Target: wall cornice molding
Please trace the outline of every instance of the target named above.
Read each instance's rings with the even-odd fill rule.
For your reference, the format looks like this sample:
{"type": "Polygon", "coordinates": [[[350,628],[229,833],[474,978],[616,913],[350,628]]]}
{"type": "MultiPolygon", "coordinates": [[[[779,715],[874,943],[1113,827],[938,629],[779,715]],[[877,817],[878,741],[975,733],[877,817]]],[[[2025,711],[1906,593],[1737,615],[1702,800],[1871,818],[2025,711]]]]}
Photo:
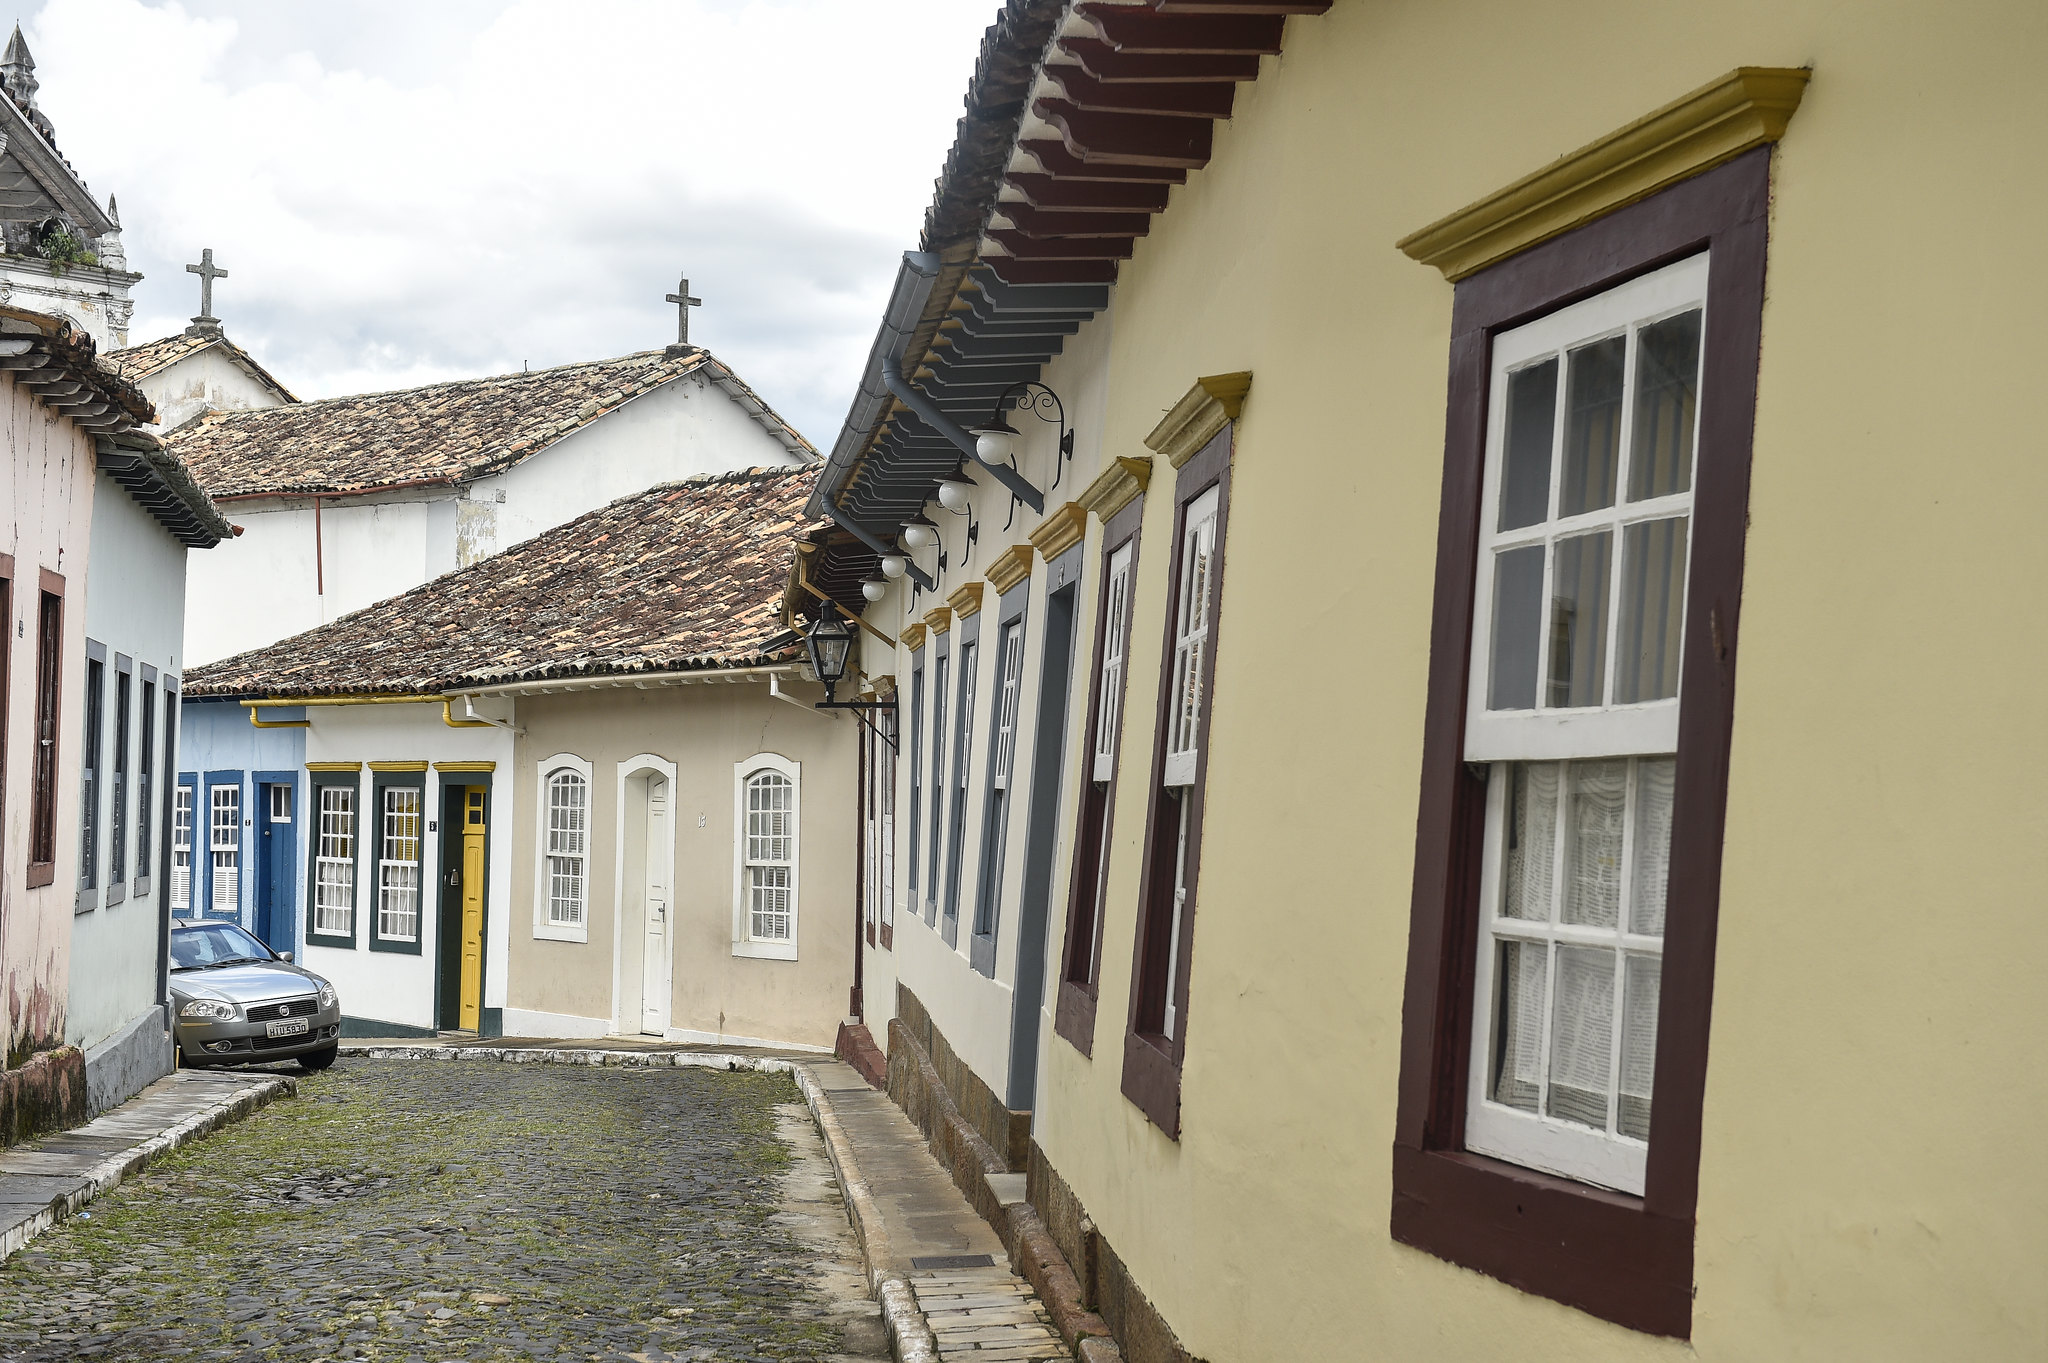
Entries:
{"type": "Polygon", "coordinates": [[[1019,583],[1029,578],[1035,565],[1034,545],[1027,543],[1012,546],[990,564],[985,575],[999,595],[1006,594],[1019,583]]]}
{"type": "Polygon", "coordinates": [[[913,650],[922,647],[925,641],[926,627],[923,623],[912,623],[903,629],[899,636],[901,643],[913,650]]]}
{"type": "Polygon", "coordinates": [[[433,763],[434,770],[441,772],[470,773],[487,773],[495,771],[496,763],[492,760],[465,760],[461,761],[438,761],[433,763]]]}
{"type": "Polygon", "coordinates": [[[425,772],[429,767],[429,762],[423,760],[372,761],[367,764],[371,770],[379,772],[425,772]]]}
{"type": "Polygon", "coordinates": [[[1077,503],[1106,522],[1125,506],[1146,490],[1152,468],[1151,456],[1131,457],[1118,456],[1077,497],[1077,503]]]}
{"type": "MultiPolygon", "coordinates": [[[[1059,554],[1085,537],[1088,507],[1083,501],[1068,501],[1050,513],[1026,538],[1049,562],[1059,554]]],[[[1149,460],[1145,472],[1149,477],[1149,460]]],[[[1118,460],[1118,466],[1126,461],[1118,460]]]]}
{"type": "Polygon", "coordinates": [[[1454,282],[1502,259],[1719,164],[1755,146],[1781,139],[1812,73],[1804,68],[1742,67],[1401,239],[1396,246],[1415,261],[1438,268],[1454,282]]]}
{"type": "Polygon", "coordinates": [[[1211,441],[1226,425],[1238,419],[1253,376],[1248,370],[1200,378],[1145,439],[1146,446],[1165,456],[1176,470],[1211,441]]]}
{"type": "Polygon", "coordinates": [[[954,613],[959,619],[963,620],[977,613],[981,608],[984,591],[984,582],[972,581],[964,584],[951,593],[946,598],[954,613]]]}
{"type": "Polygon", "coordinates": [[[309,772],[359,772],[362,767],[361,761],[309,761],[304,764],[309,772]]]}
{"type": "Polygon", "coordinates": [[[924,624],[934,636],[946,633],[949,629],[952,622],[952,611],[942,606],[927,612],[923,617],[924,624]]]}

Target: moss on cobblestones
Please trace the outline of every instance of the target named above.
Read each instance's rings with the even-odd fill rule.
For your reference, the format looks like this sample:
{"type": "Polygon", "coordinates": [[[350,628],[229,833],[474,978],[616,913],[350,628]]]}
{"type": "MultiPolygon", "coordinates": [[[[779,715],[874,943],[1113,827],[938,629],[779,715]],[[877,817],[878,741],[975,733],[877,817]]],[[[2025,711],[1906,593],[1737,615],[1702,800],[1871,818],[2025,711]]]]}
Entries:
{"type": "Polygon", "coordinates": [[[779,1181],[791,1158],[775,1130],[775,1108],[798,1098],[788,1077],[698,1070],[623,1072],[549,1066],[353,1060],[302,1082],[301,1094],[174,1155],[42,1238],[0,1269],[0,1359],[102,1359],[453,1360],[795,1360],[833,1354],[840,1341],[804,1250],[777,1221],[779,1181]]]}

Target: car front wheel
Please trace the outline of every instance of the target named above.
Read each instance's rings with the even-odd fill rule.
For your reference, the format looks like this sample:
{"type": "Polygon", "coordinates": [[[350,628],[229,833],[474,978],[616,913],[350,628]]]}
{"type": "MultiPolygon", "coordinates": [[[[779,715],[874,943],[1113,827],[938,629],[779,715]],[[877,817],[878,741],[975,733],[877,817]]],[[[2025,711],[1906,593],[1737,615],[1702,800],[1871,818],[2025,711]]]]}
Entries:
{"type": "Polygon", "coordinates": [[[324,1048],[307,1054],[299,1058],[298,1063],[307,1071],[322,1071],[333,1065],[337,1059],[338,1045],[330,1045],[324,1048]]]}

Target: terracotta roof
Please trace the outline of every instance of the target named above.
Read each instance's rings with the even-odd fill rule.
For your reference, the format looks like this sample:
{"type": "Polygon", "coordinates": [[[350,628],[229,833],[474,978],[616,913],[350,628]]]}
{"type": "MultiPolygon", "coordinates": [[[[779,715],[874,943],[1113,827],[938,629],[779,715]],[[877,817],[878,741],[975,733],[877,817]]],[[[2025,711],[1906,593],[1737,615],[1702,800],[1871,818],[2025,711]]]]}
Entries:
{"type": "Polygon", "coordinates": [[[100,357],[102,363],[130,382],[136,382],[209,347],[218,346],[238,365],[294,403],[299,400],[244,350],[221,334],[195,333],[189,330],[153,341],[108,352],[100,357]]]}
{"type": "Polygon", "coordinates": [[[708,351],[692,349],[673,356],[660,350],[518,374],[455,381],[394,392],[335,398],[262,409],[211,412],[180,427],[168,438],[215,499],[262,495],[360,492],[396,484],[465,482],[504,470],[634,399],[678,378],[701,373],[807,463],[818,458],[813,448],[708,351]]]}
{"type": "Polygon", "coordinates": [[[740,667],[784,660],[794,653],[778,609],[793,540],[813,528],[802,509],[818,474],[810,467],[721,474],[665,484],[610,504],[513,548],[305,633],[184,673],[187,696],[308,696],[429,693],[533,679],[740,667]]]}

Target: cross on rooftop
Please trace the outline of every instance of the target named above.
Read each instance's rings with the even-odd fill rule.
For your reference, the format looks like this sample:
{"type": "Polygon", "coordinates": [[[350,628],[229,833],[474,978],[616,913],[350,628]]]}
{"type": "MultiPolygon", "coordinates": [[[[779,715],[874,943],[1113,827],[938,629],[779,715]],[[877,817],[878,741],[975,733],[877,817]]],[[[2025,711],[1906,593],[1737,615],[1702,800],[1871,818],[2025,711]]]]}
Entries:
{"type": "Polygon", "coordinates": [[[689,280],[685,277],[680,279],[677,293],[666,294],[666,301],[678,305],[679,317],[679,332],[676,348],[688,347],[688,310],[692,307],[701,306],[701,300],[691,295],[689,280]]]}
{"type": "Polygon", "coordinates": [[[191,320],[200,325],[212,324],[218,325],[218,319],[212,315],[211,299],[213,281],[217,278],[226,278],[229,272],[214,265],[211,247],[202,250],[202,261],[198,264],[187,264],[186,271],[201,276],[201,314],[191,320]]]}

